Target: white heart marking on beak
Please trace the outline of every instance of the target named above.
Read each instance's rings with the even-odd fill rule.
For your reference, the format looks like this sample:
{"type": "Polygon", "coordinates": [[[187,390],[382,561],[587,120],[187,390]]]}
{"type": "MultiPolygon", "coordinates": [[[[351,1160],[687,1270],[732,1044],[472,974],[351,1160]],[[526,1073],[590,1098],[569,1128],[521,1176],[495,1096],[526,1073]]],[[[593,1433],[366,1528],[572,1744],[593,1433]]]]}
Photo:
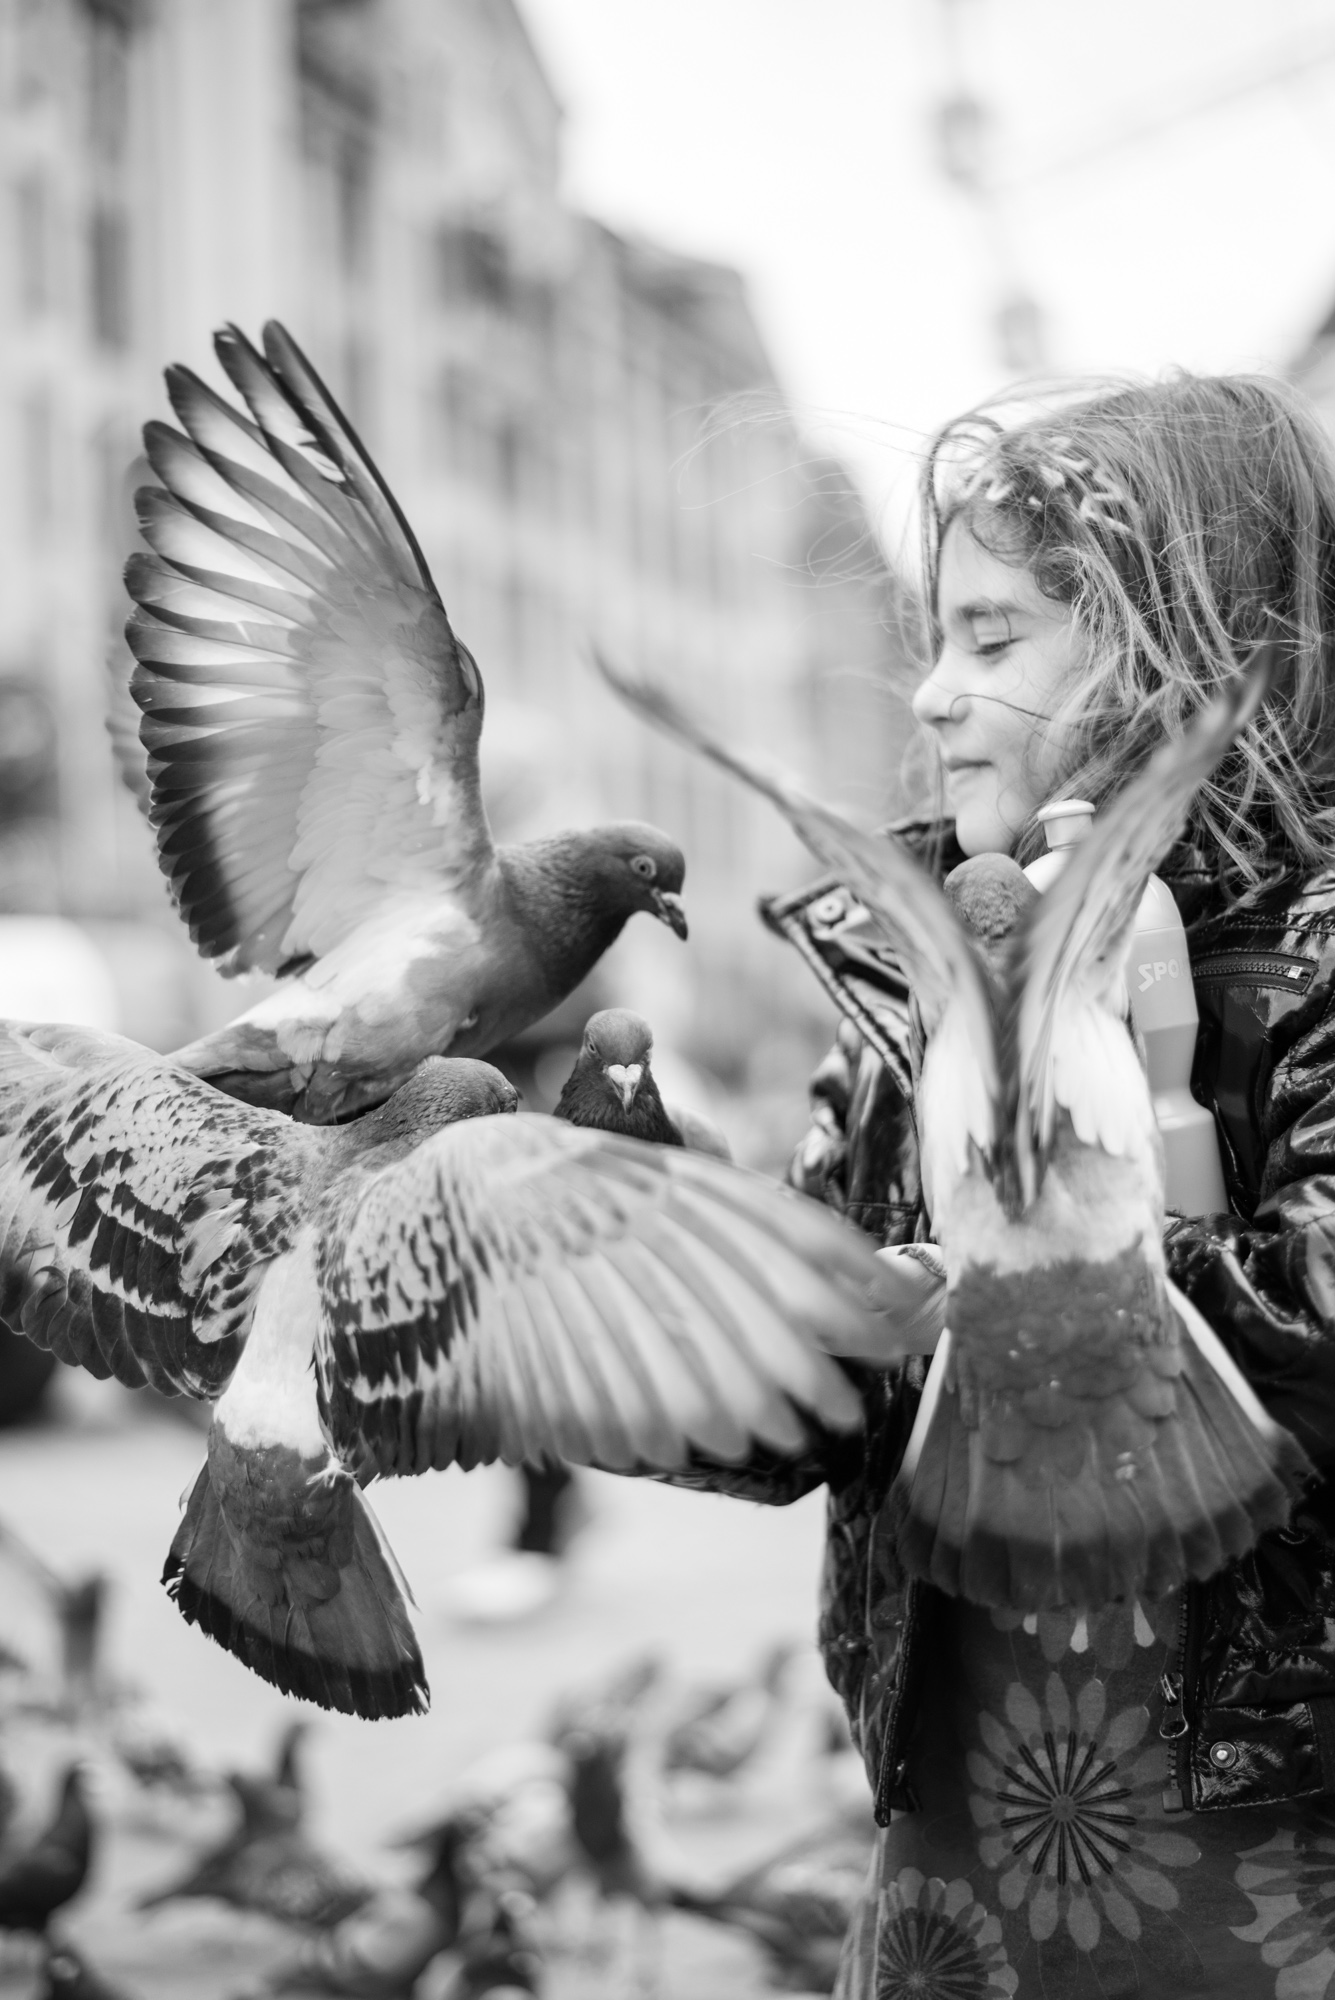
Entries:
{"type": "Polygon", "coordinates": [[[642,1077],[644,1067],[640,1064],[624,1065],[608,1064],[604,1073],[618,1092],[625,1110],[629,1111],[642,1077]]]}

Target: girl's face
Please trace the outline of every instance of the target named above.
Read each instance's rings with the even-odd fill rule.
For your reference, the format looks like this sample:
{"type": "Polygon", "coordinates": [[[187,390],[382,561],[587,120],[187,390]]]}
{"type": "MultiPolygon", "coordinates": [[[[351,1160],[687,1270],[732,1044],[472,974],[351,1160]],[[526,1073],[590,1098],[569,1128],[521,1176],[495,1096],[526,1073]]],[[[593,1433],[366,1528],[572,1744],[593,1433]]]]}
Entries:
{"type": "Polygon", "coordinates": [[[939,559],[938,602],[941,648],[932,670],[917,688],[912,705],[916,717],[934,732],[944,764],[948,806],[955,816],[957,840],[966,855],[1009,851],[1036,810],[1052,796],[1062,773],[1062,744],[1046,726],[1080,664],[1078,636],[1067,608],[1043,596],[1025,567],[1012,565],[983,549],[958,520],[946,530],[939,559]]]}

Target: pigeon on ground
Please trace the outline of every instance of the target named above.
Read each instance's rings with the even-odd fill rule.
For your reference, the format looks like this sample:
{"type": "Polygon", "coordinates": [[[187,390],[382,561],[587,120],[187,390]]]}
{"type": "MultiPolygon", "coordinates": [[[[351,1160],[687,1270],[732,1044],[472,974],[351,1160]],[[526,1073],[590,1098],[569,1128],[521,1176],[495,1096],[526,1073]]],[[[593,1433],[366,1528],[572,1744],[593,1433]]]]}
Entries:
{"type": "Polygon", "coordinates": [[[368,1718],[420,1709],[426,1688],[401,1576],[360,1489],[373,1476],[556,1458],[616,1470],[685,1468],[696,1454],[735,1463],[759,1443],[778,1452],[804,1449],[815,1432],[857,1429],[863,1402],[837,1356],[876,1365],[888,1337],[879,1307],[891,1290],[866,1238],[802,1198],[718,1161],[524,1114],[501,1074],[478,1060],[429,1058],[385,1105],[346,1125],[320,1129],[235,1100],[132,1043],[91,1029],[0,1024],[0,1319],[91,1372],[216,1402],[205,1461],[168,1557],[165,1577],[182,1613],[281,1690],[368,1718]]]}
{"type": "Polygon", "coordinates": [[[158,481],[136,497],[147,552],[130,557],[125,583],[138,608],[127,626],[160,864],[197,948],[226,975],[260,970],[285,983],[227,1027],[179,1051],[175,1060],[237,1097],[323,1124],[384,1101],[428,1054],[482,1055],[550,1011],[587,975],[635,911],[648,911],[685,938],[682,853],[662,831],[631,821],[496,848],[481,802],[477,751],[485,698],[476,662],[454,634],[417,542],[376,467],[294,340],[270,321],[262,355],[232,326],[215,336],[215,352],[249,414],[220,398],[184,366],[167,370],[167,392],[184,431],[153,421],[143,436],[158,481]]]}
{"type": "Polygon", "coordinates": [[[797,1649],[791,1642],[779,1642],[768,1649],[757,1672],[735,1681],[692,1691],[688,1700],[679,1705],[666,1732],[663,1749],[663,1767],[668,1773],[690,1772],[725,1781],[737,1776],[772,1738],[785,1707],[784,1678],[797,1649]]]}
{"type": "MultiPolygon", "coordinates": [[[[1162,748],[1110,806],[1057,882],[1022,918],[998,981],[940,889],[897,842],[867,835],[706,731],[663,693],[602,669],[633,706],[768,796],[810,848],[871,910],[900,954],[914,990],[925,1040],[916,1099],[924,1194],[947,1274],[946,1319],[891,1501],[905,1566],[948,1592],[988,1605],[1093,1607],[1209,1575],[1287,1518],[1291,1496],[1310,1469],[1298,1443],[1269,1417],[1208,1324],[1165,1275],[1162,1152],[1147,1084],[1129,1030],[1121,960],[1147,877],[1176,837],[1194,794],[1262,701],[1276,641],[1268,638],[1230,690],[1162,748]]],[[[1014,897],[1012,862],[977,857],[971,899],[990,872],[999,907],[1014,897]]]]}
{"type": "Polygon", "coordinates": [[[99,1974],[73,1946],[67,1943],[50,1943],[47,1948],[42,1975],[34,2000],[131,2000],[124,1988],[109,1982],[99,1974]]]}
{"type": "Polygon", "coordinates": [[[544,1963],[532,1926],[533,1903],[521,1891],[511,1890],[502,1893],[490,1907],[480,1911],[460,1940],[461,1963],[444,1996],[444,2000],[531,2000],[543,1991],[544,1963]]]}
{"type": "Polygon", "coordinates": [[[227,1776],[242,1816],[232,1832],[180,1878],[140,1899],[139,1910],[151,1910],[173,1901],[211,1898],[319,1931],[339,1924],[365,1904],[372,1893],[371,1886],[313,1843],[303,1831],[304,1799],[294,1776],[281,1765],[276,1777],[256,1777],[240,1772],[227,1776]]]}
{"type": "Polygon", "coordinates": [[[750,1936],[763,1948],[776,1988],[812,1994],[833,1994],[842,1946],[854,1913],[865,1895],[873,1844],[869,1833],[838,1825],[804,1833],[764,1860],[752,1864],[723,1886],[706,1890],[674,1884],[670,1896],[671,1906],[750,1936]]]}
{"type": "Polygon", "coordinates": [[[76,1764],[69,1767],[63,1781],[59,1806],[51,1822],[27,1847],[10,1854],[0,1865],[0,1929],[45,1934],[50,1918],[78,1895],[86,1879],[93,1853],[94,1830],[85,1795],[82,1769],[76,1764]]]}
{"type": "Polygon", "coordinates": [[[577,1126],[620,1134],[658,1144],[682,1146],[730,1161],[729,1144],[712,1122],[695,1113],[664,1105],[651,1066],[653,1032],[643,1017],[624,1009],[607,1009],[593,1015],[587,1022],[579,1055],[562,1089],[553,1114],[577,1126]]]}
{"type": "Polygon", "coordinates": [[[47,1602],[58,1625],[60,1645],[60,1707],[69,1714],[89,1708],[99,1691],[100,1644],[108,1578],[95,1572],[72,1583],[59,1575],[44,1558],[8,1525],[0,1521],[0,1552],[8,1555],[28,1575],[47,1602]]]}

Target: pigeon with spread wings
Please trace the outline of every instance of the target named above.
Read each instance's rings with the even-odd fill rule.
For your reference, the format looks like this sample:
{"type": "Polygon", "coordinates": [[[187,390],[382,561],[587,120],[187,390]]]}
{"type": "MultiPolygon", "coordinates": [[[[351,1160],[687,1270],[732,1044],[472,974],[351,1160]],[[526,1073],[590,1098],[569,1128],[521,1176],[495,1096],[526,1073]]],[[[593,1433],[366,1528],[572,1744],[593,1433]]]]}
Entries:
{"type": "Polygon", "coordinates": [[[1290,1494],[1308,1467],[1297,1442],[1270,1419],[1208,1325],[1167,1279],[1163,1251],[1163,1163],[1149,1092],[1127,1024],[1121,962],[1145,879],[1176,836],[1194,793],[1250,718],[1265,691],[1271,641],[1229,693],[1200,715],[1182,739],[1165,743],[1105,813],[1056,885],[1020,918],[1009,957],[983,952],[934,883],[898,843],[864,833],[743,753],[719,743],[665,693],[598,665],[635,709],[720,763],[773,801],[813,853],[866,903],[901,956],[920,1010],[924,1042],[916,1101],[924,1197],[946,1263],[946,1322],[892,1496],[906,1566],[950,1593],[991,1605],[1094,1607],[1140,1590],[1150,1595],[1211,1572],[1286,1518],[1290,1494]]]}
{"type": "Polygon", "coordinates": [[[176,1061],[239,1098],[324,1124],[383,1101],[426,1055],[480,1056],[556,1006],[589,972],[635,911],[648,911],[685,937],[682,854],[661,831],[632,821],[495,846],[481,802],[478,755],[485,696],[476,663],[454,633],[416,540],[374,464],[295,342],[271,321],[261,354],[233,327],[215,336],[216,355],[247,408],[245,415],[182,366],[167,370],[167,389],[182,430],[153,421],[143,435],[158,484],[136,496],[146,551],[130,557],[125,582],[138,607],[127,628],[160,864],[196,946],[225,973],[275,973],[284,984],[234,1022],[177,1052],[176,1061]]]}
{"type": "Polygon", "coordinates": [[[347,1124],[321,1129],[237,1101],[122,1038],[82,1029],[0,1023],[0,1319],[92,1373],[215,1402],[207,1454],[167,1560],[166,1578],[182,1612],[277,1687],[349,1713],[393,1716],[421,1706],[426,1688],[401,1576],[360,1489],[370,1478],[501,1459],[668,1471],[704,1457],[734,1463],[758,1444],[783,1453],[861,1423],[862,1399],[834,1355],[875,1364],[886,1345],[893,1290],[866,1240],[815,1205],[715,1159],[515,1112],[516,1094],[499,1072],[479,1060],[428,1058],[384,1105],[347,1124]]]}

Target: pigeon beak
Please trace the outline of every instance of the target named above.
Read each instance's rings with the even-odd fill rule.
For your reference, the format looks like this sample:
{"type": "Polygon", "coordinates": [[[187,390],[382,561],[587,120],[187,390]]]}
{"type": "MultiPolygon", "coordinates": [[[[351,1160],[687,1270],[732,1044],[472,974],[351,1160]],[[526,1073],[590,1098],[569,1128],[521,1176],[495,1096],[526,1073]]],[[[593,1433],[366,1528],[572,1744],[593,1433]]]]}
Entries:
{"type": "Polygon", "coordinates": [[[680,896],[673,892],[655,889],[651,892],[655,913],[661,921],[668,925],[680,939],[685,940],[688,935],[687,919],[680,896]]]}
{"type": "Polygon", "coordinates": [[[629,1112],[640,1084],[643,1072],[642,1065],[636,1064],[625,1066],[618,1064],[606,1065],[605,1073],[609,1081],[619,1094],[624,1110],[629,1112]]]}

